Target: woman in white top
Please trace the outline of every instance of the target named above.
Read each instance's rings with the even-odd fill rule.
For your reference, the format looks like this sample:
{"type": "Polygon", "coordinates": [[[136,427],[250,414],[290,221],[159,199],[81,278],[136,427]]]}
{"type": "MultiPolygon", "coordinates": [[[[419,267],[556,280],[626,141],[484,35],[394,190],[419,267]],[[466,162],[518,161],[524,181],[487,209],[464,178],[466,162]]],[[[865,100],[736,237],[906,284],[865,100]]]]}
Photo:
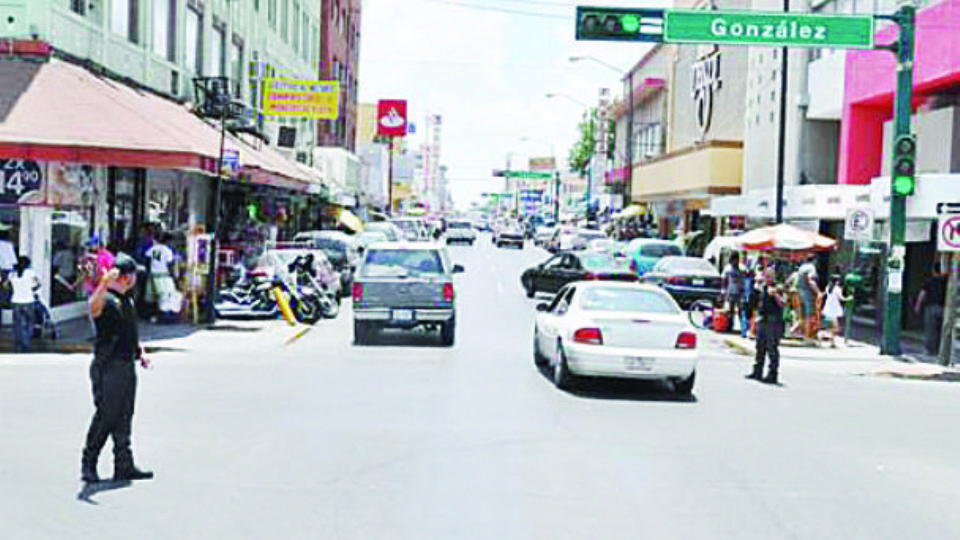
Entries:
{"type": "Polygon", "coordinates": [[[31,260],[25,256],[20,256],[9,278],[12,288],[13,323],[15,347],[16,352],[29,352],[34,323],[34,313],[35,291],[40,286],[38,278],[31,268],[31,260]]]}
{"type": "Polygon", "coordinates": [[[831,341],[831,347],[836,347],[836,343],[835,338],[839,331],[839,319],[844,316],[844,311],[842,303],[842,289],[839,276],[832,276],[830,283],[827,290],[823,310],[823,316],[829,324],[829,328],[831,341]]]}

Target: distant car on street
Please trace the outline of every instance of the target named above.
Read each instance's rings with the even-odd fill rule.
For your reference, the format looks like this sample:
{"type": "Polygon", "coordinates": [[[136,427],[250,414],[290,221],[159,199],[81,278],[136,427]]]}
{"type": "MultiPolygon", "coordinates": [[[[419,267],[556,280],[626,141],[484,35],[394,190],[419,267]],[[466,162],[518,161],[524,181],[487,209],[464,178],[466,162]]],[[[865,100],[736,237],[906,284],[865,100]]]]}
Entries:
{"type": "Polygon", "coordinates": [[[397,226],[390,222],[384,221],[376,221],[367,223],[364,228],[364,232],[379,232],[385,235],[388,241],[399,241],[403,239],[403,233],[397,226]]]}
{"type": "Polygon", "coordinates": [[[643,238],[631,240],[627,247],[628,255],[631,259],[630,265],[632,270],[636,273],[641,276],[652,269],[655,264],[663,257],[668,256],[683,256],[683,250],[675,243],[671,241],[658,239],[648,239],[643,238]]]}
{"type": "Polygon", "coordinates": [[[447,224],[446,239],[446,244],[461,243],[466,243],[472,246],[478,236],[471,222],[466,220],[452,220],[447,224]]]}
{"type": "Polygon", "coordinates": [[[524,232],[521,226],[517,223],[510,222],[505,224],[496,231],[495,244],[498,248],[511,245],[523,250],[525,238],[524,232]]]}
{"type": "Polygon", "coordinates": [[[429,239],[429,232],[425,220],[417,218],[395,218],[390,222],[399,228],[403,236],[402,240],[413,241],[424,241],[429,239]]]}
{"type": "Polygon", "coordinates": [[[551,302],[538,304],[534,333],[534,360],[539,365],[548,365],[554,384],[560,388],[568,388],[581,376],[608,377],[670,381],[676,394],[687,396],[692,395],[699,356],[696,331],[675,301],[663,290],[650,285],[606,282],[577,282],[564,286],[551,302]]]}
{"type": "Polygon", "coordinates": [[[538,292],[555,293],[561,288],[571,282],[588,280],[609,281],[621,281],[634,282],[638,279],[636,275],[610,255],[601,253],[573,252],[565,252],[554,255],[541,263],[524,271],[521,276],[521,283],[528,298],[533,298],[538,292]]]}
{"type": "Polygon", "coordinates": [[[713,265],[705,259],[694,257],[667,256],[660,259],[651,270],[643,276],[642,281],[649,284],[658,285],[668,292],[682,306],[688,306],[697,300],[703,300],[716,301],[720,296],[720,286],[721,278],[719,273],[713,265]]]}
{"type": "Polygon", "coordinates": [[[440,331],[441,342],[446,346],[454,345],[456,320],[454,274],[465,271],[461,265],[452,263],[445,247],[433,242],[374,243],[367,248],[352,287],[355,343],[364,344],[373,333],[382,328],[394,328],[411,329],[419,327],[440,331]]]}

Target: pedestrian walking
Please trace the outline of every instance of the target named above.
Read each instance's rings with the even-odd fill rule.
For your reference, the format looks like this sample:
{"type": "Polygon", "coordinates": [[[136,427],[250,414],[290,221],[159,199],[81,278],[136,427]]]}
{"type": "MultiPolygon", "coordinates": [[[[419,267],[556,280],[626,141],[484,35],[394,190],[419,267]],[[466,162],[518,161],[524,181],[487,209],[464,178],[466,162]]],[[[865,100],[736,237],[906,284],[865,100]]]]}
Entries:
{"type": "Polygon", "coordinates": [[[739,253],[733,252],[721,276],[721,288],[725,306],[730,312],[732,319],[737,318],[741,337],[746,337],[749,323],[747,317],[748,307],[745,302],[744,280],[745,270],[741,265],[739,253]]]}
{"type": "Polygon", "coordinates": [[[89,300],[90,312],[95,325],[94,356],[90,369],[93,396],[96,409],[88,431],[82,457],[81,477],[84,482],[98,482],[97,460],[107,438],[112,438],[114,454],[114,480],[122,481],[154,478],[152,472],[140,470],[135,466],[131,449],[131,434],[137,382],[136,362],[144,368],[151,368],[151,363],[143,354],[139,342],[136,312],[130,292],[135,287],[138,266],[135,260],[127,254],[117,253],[114,266],[101,279],[89,300]]]}
{"type": "Polygon", "coordinates": [[[12,290],[11,302],[13,309],[13,322],[15,350],[19,353],[25,353],[30,351],[31,338],[33,334],[35,307],[35,292],[40,286],[39,279],[31,267],[31,260],[25,256],[19,256],[13,270],[9,276],[9,280],[12,290]]]}
{"type": "Polygon", "coordinates": [[[778,281],[776,270],[771,266],[764,272],[764,282],[760,295],[758,314],[758,330],[756,342],[756,354],[754,367],[748,378],[762,381],[771,384],[778,384],[780,356],[779,351],[779,343],[784,331],[783,308],[787,301],[783,287],[778,281]],[[770,357],[767,375],[763,376],[763,371],[766,357],[770,357]]]}
{"type": "Polygon", "coordinates": [[[947,283],[947,274],[941,272],[939,262],[934,262],[933,273],[923,281],[920,292],[914,304],[914,312],[923,319],[924,335],[923,344],[928,355],[937,355],[939,351],[943,322],[947,283]]]}
{"type": "Polygon", "coordinates": [[[816,260],[817,256],[812,253],[798,270],[798,291],[799,295],[802,321],[801,328],[805,342],[815,341],[819,328],[819,320],[817,308],[821,293],[817,280],[816,260]]]}
{"type": "Polygon", "coordinates": [[[828,322],[830,337],[830,347],[836,348],[836,338],[840,331],[840,320],[844,315],[844,309],[843,304],[845,300],[843,293],[843,288],[841,284],[840,275],[833,275],[826,292],[826,298],[824,302],[823,313],[823,318],[828,322]]]}
{"type": "Polygon", "coordinates": [[[171,322],[175,320],[180,311],[182,296],[177,289],[173,275],[172,265],[177,260],[173,251],[168,245],[170,238],[169,233],[160,233],[154,241],[151,247],[144,254],[150,265],[150,275],[147,290],[147,295],[150,302],[156,304],[160,322],[171,322]]]}

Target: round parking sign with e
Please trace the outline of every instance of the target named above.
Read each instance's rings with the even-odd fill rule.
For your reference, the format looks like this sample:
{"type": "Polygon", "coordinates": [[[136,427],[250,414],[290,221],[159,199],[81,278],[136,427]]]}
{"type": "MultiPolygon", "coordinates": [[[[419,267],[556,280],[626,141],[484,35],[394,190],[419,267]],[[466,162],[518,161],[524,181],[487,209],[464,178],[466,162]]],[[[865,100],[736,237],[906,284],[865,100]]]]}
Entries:
{"type": "Polygon", "coordinates": [[[942,217],[939,229],[939,249],[947,251],[960,251],[960,214],[947,217],[942,217]]]}

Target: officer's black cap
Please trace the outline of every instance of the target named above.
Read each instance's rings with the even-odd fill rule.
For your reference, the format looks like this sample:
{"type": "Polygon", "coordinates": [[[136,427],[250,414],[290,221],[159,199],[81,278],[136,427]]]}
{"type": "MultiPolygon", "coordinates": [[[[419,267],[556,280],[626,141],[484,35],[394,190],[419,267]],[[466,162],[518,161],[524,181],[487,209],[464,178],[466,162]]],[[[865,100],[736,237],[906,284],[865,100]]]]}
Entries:
{"type": "Polygon", "coordinates": [[[129,275],[144,271],[144,268],[137,263],[132,257],[124,253],[120,252],[116,256],[114,267],[118,269],[121,275],[129,275]]]}

